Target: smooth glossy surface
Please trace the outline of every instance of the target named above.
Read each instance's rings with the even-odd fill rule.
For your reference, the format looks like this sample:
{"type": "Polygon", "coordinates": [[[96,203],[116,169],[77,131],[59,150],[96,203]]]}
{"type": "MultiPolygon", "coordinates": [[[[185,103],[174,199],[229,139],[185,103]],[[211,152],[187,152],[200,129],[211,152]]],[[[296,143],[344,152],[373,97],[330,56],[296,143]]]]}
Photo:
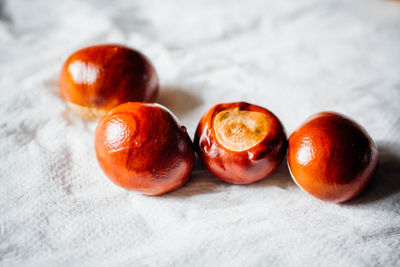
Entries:
{"type": "MultiPolygon", "coordinates": [[[[227,182],[238,184],[247,184],[257,181],[266,177],[276,169],[286,155],[287,143],[286,136],[282,125],[276,116],[266,109],[259,106],[250,104],[243,102],[236,102],[216,105],[204,114],[199,123],[196,131],[194,144],[197,152],[205,165],[214,175],[227,182]],[[250,134],[244,134],[251,138],[256,137],[257,142],[253,143],[254,139],[248,142],[252,145],[244,150],[238,151],[233,151],[217,140],[214,125],[215,117],[225,111],[229,111],[230,116],[235,113],[240,116],[244,114],[243,111],[256,112],[254,113],[248,113],[243,119],[234,120],[236,125],[242,125],[236,123],[246,121],[247,126],[253,123],[259,124],[258,126],[254,125],[253,130],[250,134]],[[255,134],[256,131],[261,129],[262,134],[255,134]],[[258,136],[263,136],[262,140],[257,140],[258,136]],[[255,113],[260,113],[254,118],[255,113]]],[[[231,143],[236,139],[232,138],[228,141],[231,143]]],[[[239,142],[244,141],[240,137],[239,142]]],[[[229,123],[224,126],[230,127],[229,123]]]]}
{"type": "Polygon", "coordinates": [[[89,47],[79,50],[74,53],[67,59],[62,68],[59,79],[59,85],[62,97],[68,102],[85,108],[77,111],[81,115],[93,119],[97,118],[105,112],[118,105],[123,103],[136,101],[139,102],[149,102],[154,101],[158,93],[159,88],[157,75],[152,65],[148,59],[138,51],[119,45],[100,45],[89,47]]]}
{"type": "Polygon", "coordinates": [[[194,155],[193,146],[185,128],[179,124],[167,109],[157,104],[135,102],[121,105],[113,109],[100,120],[95,133],[95,147],[98,161],[105,174],[116,184],[127,189],[141,192],[148,195],[158,195],[175,189],[183,185],[188,179],[194,163],[194,155]]]}
{"type": "Polygon", "coordinates": [[[332,112],[325,112],[314,115],[310,118],[290,136],[289,141],[288,163],[292,177],[297,184],[306,191],[316,197],[322,200],[338,203],[350,200],[360,194],[365,188],[375,172],[378,162],[378,154],[376,145],[366,131],[354,121],[340,114],[332,112]]]}

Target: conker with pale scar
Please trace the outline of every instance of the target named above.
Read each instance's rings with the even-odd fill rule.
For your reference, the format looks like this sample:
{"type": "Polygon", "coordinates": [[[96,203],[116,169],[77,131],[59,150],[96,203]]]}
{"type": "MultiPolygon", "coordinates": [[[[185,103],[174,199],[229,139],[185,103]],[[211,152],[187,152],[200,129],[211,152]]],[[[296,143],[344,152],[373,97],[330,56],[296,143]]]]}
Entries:
{"type": "Polygon", "coordinates": [[[197,153],[209,171],[219,178],[227,182],[237,184],[249,184],[264,178],[273,172],[279,165],[286,155],[287,141],[284,129],[280,121],[273,113],[262,107],[244,102],[235,102],[216,105],[206,112],[201,119],[196,130],[194,142],[197,153]]]}
{"type": "Polygon", "coordinates": [[[108,113],[100,120],[95,132],[95,148],[98,161],[100,166],[106,175],[116,184],[124,188],[137,191],[147,195],[159,195],[178,188],[184,184],[188,179],[193,166],[195,157],[192,143],[185,129],[171,112],[159,104],[132,102],[117,106],[108,113]]]}
{"type": "Polygon", "coordinates": [[[85,48],[77,51],[70,56],[65,62],[62,68],[59,79],[59,84],[61,95],[67,102],[69,107],[82,116],[89,119],[98,119],[112,108],[120,104],[128,102],[150,102],[154,101],[158,93],[159,89],[158,79],[154,68],[149,60],[141,53],[133,49],[124,46],[108,44],[110,45],[98,45],[85,48]]]}
{"type": "Polygon", "coordinates": [[[364,129],[354,121],[340,114],[332,112],[323,112],[315,115],[310,118],[295,131],[292,134],[289,139],[288,165],[293,179],[302,189],[321,200],[339,203],[350,200],[360,194],[366,187],[376,170],[378,163],[378,152],[377,147],[372,139],[364,129]]]}

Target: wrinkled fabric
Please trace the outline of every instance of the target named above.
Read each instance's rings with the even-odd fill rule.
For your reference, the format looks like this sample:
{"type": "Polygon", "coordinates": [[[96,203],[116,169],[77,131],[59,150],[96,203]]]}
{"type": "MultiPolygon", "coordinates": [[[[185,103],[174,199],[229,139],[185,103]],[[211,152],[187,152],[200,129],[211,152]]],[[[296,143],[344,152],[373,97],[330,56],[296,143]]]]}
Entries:
{"type": "Polygon", "coordinates": [[[174,0],[168,1],[78,1],[11,0],[0,2],[0,265],[9,266],[399,266],[400,260],[400,2],[385,0],[314,0],[280,1],[253,0],[213,1],[174,0]],[[158,101],[173,111],[187,128],[192,138],[196,126],[203,113],[213,105],[222,102],[245,101],[266,107],[279,117],[289,135],[309,116],[320,111],[333,110],[351,117],[365,127],[379,147],[380,163],[377,173],[366,192],[357,199],[340,205],[323,202],[305,193],[292,182],[285,162],[269,177],[257,183],[243,186],[227,184],[214,177],[197,161],[189,182],[182,188],[162,196],[150,197],[119,188],[106,178],[97,163],[92,138],[97,123],[84,120],[68,109],[60,96],[57,83],[61,67],[66,58],[77,49],[98,43],[120,43],[141,50],[153,63],[160,79],[161,89],[158,101]]]}

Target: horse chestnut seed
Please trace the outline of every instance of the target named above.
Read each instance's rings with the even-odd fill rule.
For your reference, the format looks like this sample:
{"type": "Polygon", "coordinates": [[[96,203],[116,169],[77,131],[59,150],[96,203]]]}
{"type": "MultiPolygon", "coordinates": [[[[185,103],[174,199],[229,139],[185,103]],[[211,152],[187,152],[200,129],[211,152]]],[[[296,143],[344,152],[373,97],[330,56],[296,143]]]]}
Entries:
{"type": "Polygon", "coordinates": [[[249,184],[264,178],[273,172],[279,165],[286,155],[287,143],[286,137],[283,126],[277,117],[265,108],[243,102],[217,104],[204,114],[199,123],[196,131],[194,145],[199,156],[207,168],[217,177],[227,182],[238,184],[249,184]]]}
{"type": "Polygon", "coordinates": [[[117,106],[108,113],[100,120],[95,132],[95,148],[99,165],[107,176],[116,184],[126,189],[133,190],[149,195],[159,195],[178,188],[187,181],[194,164],[195,157],[192,143],[186,131],[185,127],[181,126],[174,115],[164,107],[158,104],[132,102],[117,106]]]}
{"type": "Polygon", "coordinates": [[[375,172],[378,162],[378,151],[374,142],[365,130],[354,121],[340,114],[331,112],[322,112],[311,117],[292,134],[289,139],[288,165],[293,179],[302,189],[314,196],[322,200],[338,203],[350,200],[360,194],[365,188],[375,172]]]}
{"type": "Polygon", "coordinates": [[[78,50],[67,59],[62,68],[59,79],[59,84],[61,95],[67,102],[69,107],[82,116],[89,119],[98,119],[112,108],[120,104],[128,102],[150,102],[154,101],[158,93],[159,87],[157,75],[151,63],[144,55],[137,51],[121,45],[97,45],[78,50]]]}

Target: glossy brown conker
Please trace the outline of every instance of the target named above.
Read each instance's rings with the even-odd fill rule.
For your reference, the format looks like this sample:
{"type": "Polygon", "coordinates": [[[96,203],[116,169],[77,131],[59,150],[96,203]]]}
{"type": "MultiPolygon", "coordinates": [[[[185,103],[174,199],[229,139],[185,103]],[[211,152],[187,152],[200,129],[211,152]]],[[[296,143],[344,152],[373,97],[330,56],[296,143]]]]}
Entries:
{"type": "Polygon", "coordinates": [[[133,190],[149,195],[159,195],[178,188],[187,181],[194,164],[194,154],[193,145],[186,131],[185,127],[180,125],[175,116],[168,110],[160,104],[132,102],[117,106],[108,113],[99,121],[95,134],[95,148],[98,161],[100,166],[106,175],[116,184],[126,189],[133,190]]]}
{"type": "Polygon", "coordinates": [[[98,119],[112,108],[120,104],[128,102],[151,102],[155,100],[159,90],[158,79],[154,68],[151,63],[143,54],[138,51],[125,46],[114,44],[106,44],[87,47],[74,52],[65,62],[62,68],[59,78],[59,86],[62,97],[66,100],[69,107],[83,117],[90,119],[98,119]]]}
{"type": "Polygon", "coordinates": [[[204,114],[199,123],[195,135],[194,144],[198,155],[209,171],[219,178],[227,182],[237,184],[249,184],[264,178],[271,174],[279,165],[286,155],[287,141],[284,129],[278,118],[271,112],[263,107],[243,102],[218,104],[214,106],[204,114]]]}
{"type": "Polygon", "coordinates": [[[378,164],[378,152],[376,144],[364,129],[353,120],[343,115],[333,112],[321,112],[311,117],[298,128],[289,138],[288,165],[293,179],[302,189],[321,200],[339,203],[347,201],[357,196],[364,190],[374,174],[378,164]]]}

